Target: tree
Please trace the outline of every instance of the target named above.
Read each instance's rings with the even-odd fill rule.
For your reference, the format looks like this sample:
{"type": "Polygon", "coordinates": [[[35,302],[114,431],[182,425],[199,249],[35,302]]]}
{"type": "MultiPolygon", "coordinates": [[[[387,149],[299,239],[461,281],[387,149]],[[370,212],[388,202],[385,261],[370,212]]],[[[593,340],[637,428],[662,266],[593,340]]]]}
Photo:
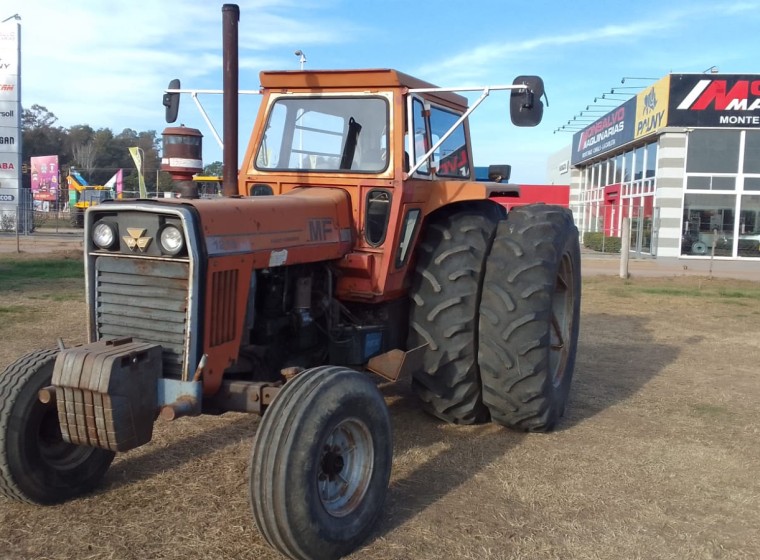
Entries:
{"type": "MultiPolygon", "coordinates": [[[[107,128],[94,129],[88,124],[74,125],[67,129],[57,125],[58,117],[43,106],[36,104],[22,111],[23,162],[28,164],[33,156],[58,155],[60,168],[65,173],[71,165],[81,169],[92,184],[102,185],[120,169],[124,169],[124,189],[137,191],[138,178],[135,166],[129,152],[130,147],[138,146],[143,152],[143,169],[148,192],[154,192],[158,186],[158,191],[171,189],[169,178],[160,172],[160,139],[154,130],[142,131],[126,128],[117,134],[107,128]]],[[[30,174],[24,174],[23,184],[26,188],[30,188],[30,174]]]]}
{"type": "Polygon", "coordinates": [[[216,161],[204,167],[203,171],[203,175],[212,176],[222,176],[223,170],[223,165],[221,161],[216,161]]]}
{"type": "Polygon", "coordinates": [[[92,181],[92,172],[95,166],[95,162],[97,157],[97,151],[94,143],[92,140],[85,143],[73,146],[72,155],[73,153],[73,160],[77,165],[77,167],[86,171],[86,176],[88,180],[92,181]]]}

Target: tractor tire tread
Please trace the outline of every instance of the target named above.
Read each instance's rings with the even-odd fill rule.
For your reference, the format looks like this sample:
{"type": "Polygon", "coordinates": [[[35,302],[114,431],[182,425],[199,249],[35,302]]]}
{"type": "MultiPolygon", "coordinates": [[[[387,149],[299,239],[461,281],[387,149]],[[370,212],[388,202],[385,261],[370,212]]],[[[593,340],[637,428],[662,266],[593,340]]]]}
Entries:
{"type": "Polygon", "coordinates": [[[568,211],[563,208],[544,205],[515,208],[499,226],[488,259],[481,308],[479,358],[484,401],[494,421],[519,431],[548,431],[554,428],[564,409],[575,359],[580,297],[580,261],[577,230],[568,211]],[[560,388],[554,388],[549,358],[552,300],[560,261],[567,252],[571,258],[575,280],[571,340],[567,342],[572,345],[560,388]]]}

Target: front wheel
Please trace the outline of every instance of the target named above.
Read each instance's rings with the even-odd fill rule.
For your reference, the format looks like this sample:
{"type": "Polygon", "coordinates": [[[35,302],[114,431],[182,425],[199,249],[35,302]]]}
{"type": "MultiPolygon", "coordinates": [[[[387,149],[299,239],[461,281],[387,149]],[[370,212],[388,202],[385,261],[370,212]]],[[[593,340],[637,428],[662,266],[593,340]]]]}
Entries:
{"type": "Polygon", "coordinates": [[[285,385],[263,417],[253,448],[250,472],[250,501],[257,527],[269,544],[286,556],[297,559],[338,558],[351,552],[367,537],[380,515],[388,488],[392,459],[392,434],[389,414],[382,395],[368,376],[348,368],[325,366],[306,371],[285,385]]]}
{"type": "Polygon", "coordinates": [[[7,367],[0,377],[0,494],[19,501],[42,504],[53,504],[78,496],[93,489],[99,482],[109,467],[115,454],[107,450],[75,445],[64,441],[62,437],[55,403],[44,404],[37,399],[39,390],[51,384],[52,374],[57,350],[40,350],[28,354],[7,367]]]}
{"type": "Polygon", "coordinates": [[[574,368],[579,328],[581,285],[578,231],[569,210],[558,206],[532,205],[512,210],[499,226],[488,258],[480,307],[479,338],[479,361],[484,402],[489,409],[493,420],[508,427],[524,431],[547,431],[553,429],[565,410],[574,368]]]}

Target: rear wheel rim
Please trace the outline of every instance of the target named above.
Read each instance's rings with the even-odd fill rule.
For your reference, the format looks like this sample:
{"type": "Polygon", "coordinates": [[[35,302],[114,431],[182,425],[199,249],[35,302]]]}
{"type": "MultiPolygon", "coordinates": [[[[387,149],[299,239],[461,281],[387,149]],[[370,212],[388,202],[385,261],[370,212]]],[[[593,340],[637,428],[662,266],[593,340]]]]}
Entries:
{"type": "Polygon", "coordinates": [[[555,282],[555,288],[552,298],[552,303],[550,325],[550,340],[549,363],[553,385],[557,387],[562,383],[567,367],[569,352],[571,348],[572,341],[570,340],[574,318],[574,301],[577,296],[576,292],[577,288],[574,278],[572,260],[569,254],[565,253],[561,260],[555,282]]]}
{"type": "Polygon", "coordinates": [[[324,442],[318,466],[317,481],[319,498],[325,510],[334,517],[344,517],[359,507],[370,485],[374,462],[374,450],[371,432],[364,422],[356,418],[350,418],[342,421],[333,429],[324,442]]]}

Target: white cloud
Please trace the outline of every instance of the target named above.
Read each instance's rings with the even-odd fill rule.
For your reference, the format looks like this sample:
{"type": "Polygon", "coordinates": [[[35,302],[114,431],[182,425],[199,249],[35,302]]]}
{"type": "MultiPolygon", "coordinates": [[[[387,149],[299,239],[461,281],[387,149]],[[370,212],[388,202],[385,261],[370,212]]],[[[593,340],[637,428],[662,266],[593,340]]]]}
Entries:
{"type": "Polygon", "coordinates": [[[509,61],[532,51],[547,51],[556,47],[594,43],[598,44],[611,41],[645,37],[662,31],[672,26],[674,22],[661,17],[658,21],[650,21],[634,22],[627,25],[609,25],[591,30],[561,35],[554,34],[508,42],[492,42],[481,45],[440,61],[422,67],[417,72],[423,75],[439,72],[441,68],[445,68],[449,77],[453,79],[472,79],[490,72],[496,63],[501,65],[505,60],[509,61]]]}
{"type": "MultiPolygon", "coordinates": [[[[98,0],[13,0],[4,2],[3,13],[19,13],[22,18],[22,87],[23,105],[41,104],[57,115],[62,126],[88,123],[95,128],[106,127],[119,131],[125,127],[141,130],[163,128],[163,108],[159,99],[170,78],[181,77],[183,87],[221,89],[222,51],[221,6],[202,0],[185,0],[181,3],[144,0],[103,2],[98,0]]],[[[334,44],[350,40],[357,28],[325,15],[323,3],[298,0],[242,0],[239,29],[240,47],[241,89],[258,89],[258,69],[294,64],[293,49],[322,44],[334,44]]],[[[188,121],[201,123],[197,115],[182,115],[188,121]]],[[[185,112],[195,112],[187,100],[185,112]]]]}

